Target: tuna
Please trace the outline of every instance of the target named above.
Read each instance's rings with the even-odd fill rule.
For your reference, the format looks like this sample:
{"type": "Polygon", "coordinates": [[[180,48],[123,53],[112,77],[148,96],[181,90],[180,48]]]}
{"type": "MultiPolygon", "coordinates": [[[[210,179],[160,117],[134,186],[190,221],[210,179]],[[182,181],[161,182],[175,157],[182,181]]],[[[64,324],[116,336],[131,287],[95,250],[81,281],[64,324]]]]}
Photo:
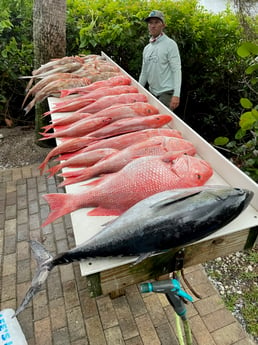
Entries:
{"type": "Polygon", "coordinates": [[[53,257],[38,241],[31,241],[31,247],[38,266],[31,285],[22,302],[15,312],[15,316],[22,312],[47,279],[49,273],[54,267],[90,258],[103,257],[132,256],[136,265],[152,254],[157,254],[169,249],[187,245],[206,237],[228,224],[242,213],[249,204],[254,194],[250,190],[222,186],[215,186],[213,187],[201,187],[186,189],[168,190],[154,195],[139,202],[122,215],[109,223],[93,237],[76,247],[53,257]]]}

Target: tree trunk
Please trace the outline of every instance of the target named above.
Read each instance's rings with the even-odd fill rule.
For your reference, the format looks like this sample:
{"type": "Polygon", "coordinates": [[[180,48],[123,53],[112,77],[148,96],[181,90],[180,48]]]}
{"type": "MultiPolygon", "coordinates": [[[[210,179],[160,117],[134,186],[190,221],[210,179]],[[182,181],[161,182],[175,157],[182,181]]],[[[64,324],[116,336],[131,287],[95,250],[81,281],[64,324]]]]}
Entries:
{"type": "MultiPolygon", "coordinates": [[[[60,58],[66,56],[66,0],[34,0],[33,13],[33,32],[34,54],[34,67],[35,69],[55,58],[60,58]]],[[[47,101],[37,104],[35,108],[35,131],[36,139],[41,146],[46,146],[45,141],[38,141],[40,135],[38,134],[42,126],[46,125],[46,118],[42,118],[43,113],[48,110],[47,101]]]]}

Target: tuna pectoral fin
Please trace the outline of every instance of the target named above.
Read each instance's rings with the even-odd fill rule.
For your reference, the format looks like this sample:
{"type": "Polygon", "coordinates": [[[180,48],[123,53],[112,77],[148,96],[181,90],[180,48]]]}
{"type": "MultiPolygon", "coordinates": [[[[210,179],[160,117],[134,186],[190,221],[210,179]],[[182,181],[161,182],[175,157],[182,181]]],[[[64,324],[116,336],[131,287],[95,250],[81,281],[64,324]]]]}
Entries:
{"type": "Polygon", "coordinates": [[[31,286],[27,292],[23,300],[17,309],[13,317],[17,316],[20,312],[22,312],[35,295],[40,291],[42,285],[46,280],[48,276],[49,272],[52,268],[52,257],[39,242],[35,241],[31,241],[31,246],[33,253],[38,265],[37,270],[34,276],[32,281],[31,286]]]}
{"type": "Polygon", "coordinates": [[[147,252],[149,253],[144,253],[139,256],[136,261],[132,264],[133,266],[138,264],[140,263],[152,255],[156,253],[154,252],[147,252]]]}

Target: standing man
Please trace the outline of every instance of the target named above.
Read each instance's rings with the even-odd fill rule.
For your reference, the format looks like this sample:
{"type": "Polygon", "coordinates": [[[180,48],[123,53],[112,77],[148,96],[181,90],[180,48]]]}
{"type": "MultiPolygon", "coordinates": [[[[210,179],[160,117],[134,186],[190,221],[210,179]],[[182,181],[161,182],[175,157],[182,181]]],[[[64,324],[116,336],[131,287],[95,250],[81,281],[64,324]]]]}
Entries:
{"type": "Polygon", "coordinates": [[[145,20],[148,24],[148,29],[151,36],[149,43],[143,50],[143,57],[141,73],[139,78],[139,82],[143,87],[148,83],[150,92],[169,108],[173,110],[179,106],[180,101],[181,79],[181,62],[179,50],[176,42],[167,36],[163,31],[165,27],[165,22],[164,15],[161,11],[153,10],[145,20]]]}

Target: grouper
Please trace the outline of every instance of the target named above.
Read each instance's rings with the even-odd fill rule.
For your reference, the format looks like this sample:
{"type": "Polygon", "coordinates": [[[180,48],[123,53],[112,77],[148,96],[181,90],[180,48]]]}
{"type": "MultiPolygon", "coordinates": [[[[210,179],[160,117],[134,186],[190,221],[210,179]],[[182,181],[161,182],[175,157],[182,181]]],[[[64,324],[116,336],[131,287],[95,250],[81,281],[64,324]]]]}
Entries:
{"type": "Polygon", "coordinates": [[[92,259],[100,257],[133,256],[136,261],[132,264],[137,264],[153,254],[158,254],[170,249],[190,244],[203,238],[222,228],[236,218],[249,204],[253,196],[253,192],[245,189],[222,186],[203,186],[197,187],[164,191],[153,195],[137,203],[113,221],[107,224],[93,237],[73,249],[69,250],[54,257],[37,241],[31,241],[31,248],[38,265],[36,273],[32,281],[31,286],[21,304],[16,311],[16,316],[24,309],[46,280],[50,271],[56,266],[70,263],[90,258],[92,259]]]}

